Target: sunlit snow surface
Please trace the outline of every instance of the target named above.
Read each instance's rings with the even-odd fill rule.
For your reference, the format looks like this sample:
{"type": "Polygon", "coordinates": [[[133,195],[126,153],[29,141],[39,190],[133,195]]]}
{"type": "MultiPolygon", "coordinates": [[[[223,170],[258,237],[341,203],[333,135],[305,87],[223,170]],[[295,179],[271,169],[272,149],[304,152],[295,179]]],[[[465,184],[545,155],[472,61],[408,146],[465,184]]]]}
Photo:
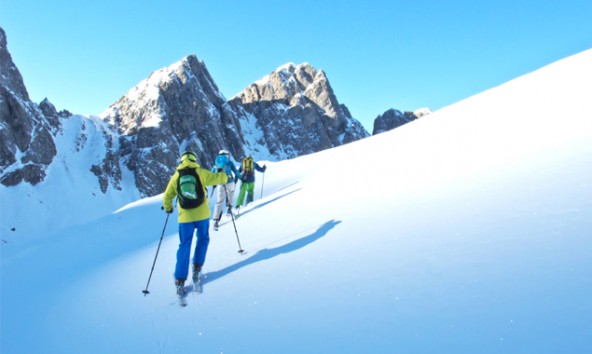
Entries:
{"type": "Polygon", "coordinates": [[[77,196],[51,186],[1,188],[3,216],[23,191],[39,194],[31,198],[31,210],[38,210],[37,198],[51,204],[40,218],[25,207],[2,218],[2,287],[1,291],[2,353],[531,353],[592,353],[592,119],[589,112],[592,87],[592,51],[587,51],[453,105],[390,132],[316,154],[277,163],[269,163],[265,176],[257,174],[255,202],[243,209],[235,224],[245,254],[240,256],[236,231],[229,218],[218,232],[212,231],[203,294],[189,294],[187,308],[178,307],[173,281],[177,235],[176,213],[168,221],[147,296],[143,294],[167,216],[160,209],[160,195],[120,208],[113,199],[96,196],[77,196]],[[40,220],[66,226],[46,235],[39,226],[35,235],[9,231],[10,225],[40,220]],[[90,208],[111,210],[83,223],[76,223],[76,215],[90,208]]]}

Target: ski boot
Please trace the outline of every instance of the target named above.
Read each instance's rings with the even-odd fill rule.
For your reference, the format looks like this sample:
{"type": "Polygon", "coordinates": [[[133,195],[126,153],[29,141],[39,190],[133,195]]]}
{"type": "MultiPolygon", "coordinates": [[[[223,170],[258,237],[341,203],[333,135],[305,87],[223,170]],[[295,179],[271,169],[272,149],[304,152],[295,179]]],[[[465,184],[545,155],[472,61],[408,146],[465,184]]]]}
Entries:
{"type": "Polygon", "coordinates": [[[175,283],[177,291],[177,295],[181,297],[185,295],[184,285],[185,281],[186,280],[180,279],[176,279],[175,283]]]}
{"type": "Polygon", "coordinates": [[[179,299],[179,304],[182,308],[183,307],[187,306],[186,294],[184,286],[185,280],[183,279],[177,279],[175,280],[175,284],[177,291],[177,295],[179,299]]]}

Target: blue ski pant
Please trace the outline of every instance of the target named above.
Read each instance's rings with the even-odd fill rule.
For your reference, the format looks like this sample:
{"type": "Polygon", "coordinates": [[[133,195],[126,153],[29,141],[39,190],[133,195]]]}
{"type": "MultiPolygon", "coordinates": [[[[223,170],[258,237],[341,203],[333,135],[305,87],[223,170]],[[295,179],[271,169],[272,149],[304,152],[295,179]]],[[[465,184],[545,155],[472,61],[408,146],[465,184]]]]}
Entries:
{"type": "Polygon", "coordinates": [[[186,280],[188,276],[192,241],[193,239],[194,231],[197,230],[197,240],[193,256],[193,263],[203,267],[210,239],[209,236],[209,218],[207,219],[193,222],[183,223],[179,223],[179,236],[180,242],[177,252],[177,256],[175,272],[175,279],[181,279],[186,280]]]}

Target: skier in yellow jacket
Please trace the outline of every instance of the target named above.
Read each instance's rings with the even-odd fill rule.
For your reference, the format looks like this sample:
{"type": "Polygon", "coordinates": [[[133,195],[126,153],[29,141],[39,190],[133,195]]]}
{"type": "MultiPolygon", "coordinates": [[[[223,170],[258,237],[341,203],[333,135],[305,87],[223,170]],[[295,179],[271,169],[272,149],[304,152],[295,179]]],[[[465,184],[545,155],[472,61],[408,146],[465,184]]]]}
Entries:
{"type": "Polygon", "coordinates": [[[184,284],[188,275],[191,247],[194,231],[197,230],[197,240],[193,257],[193,280],[196,284],[201,276],[201,270],[204,264],[209,243],[209,226],[210,210],[205,187],[227,183],[228,176],[223,172],[214,173],[200,167],[195,154],[188,151],[181,156],[181,162],[168,184],[163,197],[163,209],[168,213],[173,213],[173,199],[177,197],[178,218],[180,243],[178,249],[176,266],[174,275],[177,292],[181,297],[184,293],[184,284]]]}

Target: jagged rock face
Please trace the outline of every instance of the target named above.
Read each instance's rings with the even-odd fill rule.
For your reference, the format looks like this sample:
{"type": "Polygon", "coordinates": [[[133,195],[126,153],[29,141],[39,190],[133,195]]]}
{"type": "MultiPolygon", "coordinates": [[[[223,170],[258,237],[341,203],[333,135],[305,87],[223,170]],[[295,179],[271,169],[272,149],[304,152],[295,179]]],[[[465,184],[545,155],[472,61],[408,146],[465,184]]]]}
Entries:
{"type": "Polygon", "coordinates": [[[165,189],[169,178],[177,165],[180,154],[185,150],[194,150],[202,166],[209,167],[220,149],[229,149],[234,156],[243,156],[242,143],[237,115],[227,104],[203,63],[194,56],[189,56],[178,63],[155,72],[110,107],[102,117],[118,128],[121,134],[121,142],[120,158],[135,175],[136,184],[142,194],[149,196],[161,193],[165,189]]]}
{"type": "Polygon", "coordinates": [[[120,131],[120,159],[135,175],[135,182],[141,193],[148,196],[162,193],[178,162],[179,155],[185,150],[191,150],[196,153],[201,164],[209,168],[219,150],[227,149],[236,160],[247,154],[256,154],[262,150],[277,159],[289,158],[318,151],[360,139],[368,135],[359,122],[353,119],[346,108],[338,103],[325,75],[308,65],[289,65],[278,70],[248,88],[238,97],[228,102],[219,91],[204,64],[194,56],[189,56],[178,63],[155,72],[129,92],[105,112],[102,118],[120,131]],[[250,140],[255,136],[257,141],[245,141],[246,134],[250,140]]]}
{"type": "Polygon", "coordinates": [[[89,139],[96,139],[100,134],[104,147],[105,151],[103,159],[98,163],[91,165],[90,170],[98,179],[99,185],[102,192],[105,193],[110,186],[116,190],[121,190],[122,174],[122,166],[120,156],[120,146],[117,132],[115,132],[113,127],[106,126],[102,120],[100,125],[96,120],[88,120],[96,125],[91,130],[86,123],[83,123],[82,128],[78,136],[79,141],[78,148],[81,150],[89,139]]]}
{"type": "Polygon", "coordinates": [[[9,88],[15,96],[27,101],[30,99],[20,72],[13,62],[12,58],[7,48],[7,40],[5,31],[0,27],[0,66],[2,70],[0,72],[0,84],[4,87],[9,88]]]}
{"type": "Polygon", "coordinates": [[[59,128],[59,120],[53,106],[49,101],[44,101],[43,110],[30,100],[21,75],[14,63],[8,50],[5,31],[0,27],[0,162],[0,181],[3,185],[12,186],[24,181],[34,185],[42,181],[45,177],[45,170],[57,153],[53,137],[59,128]],[[49,119],[45,116],[44,110],[52,115],[49,119]]]}
{"type": "Polygon", "coordinates": [[[414,112],[402,112],[394,109],[390,109],[381,115],[380,115],[374,120],[373,135],[381,133],[394,129],[410,122],[418,118],[414,112]]]}
{"type": "Polygon", "coordinates": [[[264,135],[265,143],[269,148],[270,152],[279,158],[288,158],[320,151],[360,139],[369,135],[357,120],[353,119],[345,106],[339,104],[324,72],[318,71],[313,67],[307,64],[296,65],[288,64],[280,68],[248,87],[229,102],[235,107],[242,107],[251,114],[257,117],[257,122],[264,135]]]}

